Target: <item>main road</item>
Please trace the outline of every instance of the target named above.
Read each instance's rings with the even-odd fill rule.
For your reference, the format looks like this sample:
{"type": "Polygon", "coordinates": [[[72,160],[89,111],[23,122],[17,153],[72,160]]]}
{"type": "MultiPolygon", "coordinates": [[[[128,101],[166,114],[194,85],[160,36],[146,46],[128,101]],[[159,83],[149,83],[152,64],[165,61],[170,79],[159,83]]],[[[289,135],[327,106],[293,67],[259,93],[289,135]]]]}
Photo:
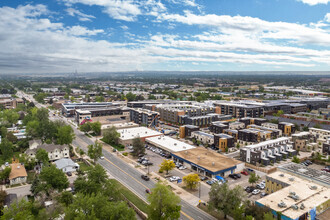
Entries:
{"type": "MultiPolygon", "coordinates": [[[[142,173],[116,156],[104,149],[103,148],[104,160],[98,160],[98,163],[104,167],[112,176],[123,184],[142,199],[146,201],[147,198],[146,189],[150,189],[154,187],[155,183],[153,180],[147,181],[142,180],[141,177],[142,173]]],[[[181,215],[180,219],[198,219],[202,220],[211,219],[216,219],[211,216],[198,208],[181,199],[181,215]]],[[[93,144],[94,144],[93,140],[86,136],[74,126],[70,123],[68,119],[57,115],[58,114],[53,115],[51,110],[50,119],[53,120],[61,120],[71,125],[74,131],[75,135],[75,140],[73,141],[73,145],[82,149],[87,153],[87,146],[93,144]]],[[[31,95],[28,95],[20,91],[19,90],[18,94],[25,97],[29,100],[34,102],[37,107],[46,107],[46,106],[36,102],[31,95]]]]}

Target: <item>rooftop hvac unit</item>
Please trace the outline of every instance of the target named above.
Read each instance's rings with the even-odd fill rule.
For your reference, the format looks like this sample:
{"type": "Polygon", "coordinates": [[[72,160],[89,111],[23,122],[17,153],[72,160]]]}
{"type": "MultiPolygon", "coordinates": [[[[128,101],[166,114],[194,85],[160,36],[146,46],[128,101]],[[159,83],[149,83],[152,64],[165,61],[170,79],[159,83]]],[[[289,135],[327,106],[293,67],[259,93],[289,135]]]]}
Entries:
{"type": "Polygon", "coordinates": [[[174,143],[174,146],[177,146],[177,143],[174,143]]]}
{"type": "Polygon", "coordinates": [[[215,162],[212,162],[212,166],[215,166],[215,162]]]}
{"type": "Polygon", "coordinates": [[[198,156],[197,159],[200,160],[200,156],[198,156]]]}
{"type": "Polygon", "coordinates": [[[284,177],[284,174],[280,174],[279,176],[284,177]]]}
{"type": "Polygon", "coordinates": [[[294,181],[294,178],[289,178],[289,181],[294,181]]]}

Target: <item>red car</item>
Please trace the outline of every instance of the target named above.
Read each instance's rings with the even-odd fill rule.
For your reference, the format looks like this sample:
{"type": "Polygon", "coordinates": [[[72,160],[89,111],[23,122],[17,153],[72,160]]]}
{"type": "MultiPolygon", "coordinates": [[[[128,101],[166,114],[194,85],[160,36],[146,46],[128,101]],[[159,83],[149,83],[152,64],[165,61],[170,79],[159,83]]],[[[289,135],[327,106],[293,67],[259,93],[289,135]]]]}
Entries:
{"type": "Polygon", "coordinates": [[[246,171],[242,171],[241,174],[245,175],[249,175],[248,174],[246,171]]]}

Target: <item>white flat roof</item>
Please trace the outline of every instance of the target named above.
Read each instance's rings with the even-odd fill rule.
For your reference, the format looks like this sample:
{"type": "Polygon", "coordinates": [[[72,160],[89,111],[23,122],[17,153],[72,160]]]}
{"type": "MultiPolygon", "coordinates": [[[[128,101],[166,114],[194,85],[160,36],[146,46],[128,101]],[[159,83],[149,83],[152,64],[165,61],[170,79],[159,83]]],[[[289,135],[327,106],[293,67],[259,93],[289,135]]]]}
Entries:
{"type": "Polygon", "coordinates": [[[154,137],[146,138],[146,142],[147,142],[157,147],[170,152],[177,152],[181,151],[195,148],[195,147],[191,145],[178,140],[172,138],[167,136],[157,136],[159,137],[154,137]]]}
{"type": "Polygon", "coordinates": [[[120,139],[123,140],[128,140],[133,139],[137,137],[143,138],[145,137],[161,135],[162,133],[159,132],[145,127],[133,127],[135,128],[131,128],[121,129],[117,130],[118,133],[120,133],[120,139]]]}
{"type": "Polygon", "coordinates": [[[249,148],[251,149],[260,147],[270,144],[276,144],[283,141],[287,141],[290,139],[286,137],[281,137],[276,139],[275,139],[262,142],[261,142],[257,144],[251,145],[244,147],[245,148],[249,148]]]}

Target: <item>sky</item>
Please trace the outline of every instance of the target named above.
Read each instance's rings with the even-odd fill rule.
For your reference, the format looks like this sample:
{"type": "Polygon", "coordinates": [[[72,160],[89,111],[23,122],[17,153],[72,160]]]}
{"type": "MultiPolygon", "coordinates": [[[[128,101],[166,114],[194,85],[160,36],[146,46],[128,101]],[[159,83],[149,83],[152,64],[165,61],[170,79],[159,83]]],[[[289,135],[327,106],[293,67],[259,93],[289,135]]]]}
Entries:
{"type": "Polygon", "coordinates": [[[330,71],[330,0],[46,0],[29,1],[15,0],[1,0],[0,5],[0,73],[53,73],[138,71],[306,71],[330,71]]]}

